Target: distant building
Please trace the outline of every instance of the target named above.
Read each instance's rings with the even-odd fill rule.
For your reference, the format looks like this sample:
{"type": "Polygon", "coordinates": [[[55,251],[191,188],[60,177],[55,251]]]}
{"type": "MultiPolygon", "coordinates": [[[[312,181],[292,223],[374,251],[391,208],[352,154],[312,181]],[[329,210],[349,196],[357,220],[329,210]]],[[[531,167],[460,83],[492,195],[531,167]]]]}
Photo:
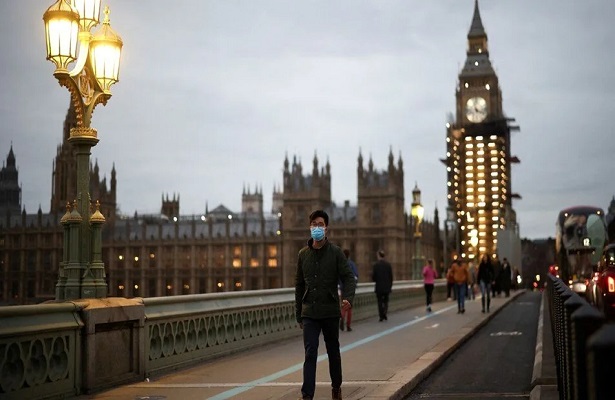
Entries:
{"type": "Polygon", "coordinates": [[[0,217],[9,214],[17,214],[21,212],[21,189],[18,182],[18,171],[16,167],[16,161],[12,146],[11,147],[5,163],[0,171],[0,217]]]}
{"type": "Polygon", "coordinates": [[[448,210],[447,221],[454,224],[453,231],[447,235],[455,240],[454,247],[456,256],[473,259],[483,254],[498,254],[516,262],[520,261],[519,231],[511,199],[521,197],[511,191],[511,165],[519,161],[517,157],[511,155],[511,132],[519,128],[509,124],[513,119],[506,116],[503,110],[501,92],[497,75],[490,62],[487,36],[482,23],[478,6],[476,1],[471,27],[467,36],[468,44],[466,61],[458,77],[458,85],[456,91],[456,116],[451,116],[447,124],[446,145],[446,157],[442,160],[447,169],[448,210]]]}
{"type": "MultiPolygon", "coordinates": [[[[412,228],[404,198],[403,165],[400,155],[396,163],[391,150],[386,170],[377,170],[371,158],[366,165],[359,153],[357,170],[358,192],[356,205],[351,205],[349,199],[339,206],[331,201],[331,167],[329,162],[320,169],[318,158],[314,156],[311,174],[304,174],[302,165],[294,156],[292,164],[285,157],[282,188],[274,187],[271,212],[264,211],[262,188],[243,188],[241,211],[232,211],[222,205],[198,215],[181,215],[179,194],[163,195],[160,213],[126,216],[119,213],[116,204],[116,170],[112,170],[110,187],[100,178],[97,164],[91,167],[90,186],[92,201],[101,199],[101,209],[107,221],[103,228],[103,255],[109,296],[132,297],[151,297],[227,291],[293,287],[297,255],[309,236],[309,214],[313,209],[323,208],[330,214],[330,230],[328,235],[332,242],[351,251],[351,256],[358,265],[361,282],[369,282],[377,249],[384,249],[393,266],[396,280],[410,279],[413,250],[412,228]]],[[[53,183],[51,212],[28,214],[21,210],[21,199],[11,198],[11,207],[0,216],[0,302],[7,304],[34,303],[54,298],[58,270],[62,257],[63,232],[59,222],[65,211],[65,204],[74,198],[76,169],[67,133],[73,122],[74,115],[70,109],[65,122],[63,143],[58,148],[52,175],[53,183]]],[[[442,255],[438,214],[436,209],[433,221],[427,220],[422,223],[421,254],[426,258],[441,259],[442,255]]],[[[12,148],[6,161],[10,171],[16,170],[12,148]]],[[[13,183],[17,182],[16,173],[2,174],[13,183]]]]}
{"type": "Polygon", "coordinates": [[[614,195],[607,210],[606,218],[607,230],[608,235],[609,243],[615,243],[615,197],[614,195]]]}
{"type": "MultiPolygon", "coordinates": [[[[555,245],[555,238],[548,238],[546,239],[539,239],[533,240],[523,239],[521,244],[523,256],[520,269],[522,278],[522,287],[531,289],[534,282],[537,282],[541,287],[540,283],[545,281],[549,270],[549,266],[556,264],[555,245]],[[540,277],[538,282],[536,278],[537,274],[540,277]]],[[[512,268],[517,266],[511,263],[512,268]]]]}

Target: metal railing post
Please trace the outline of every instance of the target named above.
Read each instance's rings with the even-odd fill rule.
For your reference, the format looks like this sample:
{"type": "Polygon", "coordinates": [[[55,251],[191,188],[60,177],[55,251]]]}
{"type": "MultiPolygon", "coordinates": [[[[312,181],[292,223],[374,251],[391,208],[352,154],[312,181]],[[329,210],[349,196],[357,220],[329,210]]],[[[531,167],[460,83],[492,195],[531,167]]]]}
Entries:
{"type": "Polygon", "coordinates": [[[615,399],[615,386],[613,383],[612,363],[615,358],[615,323],[604,324],[604,325],[590,337],[587,343],[587,358],[588,398],[591,400],[610,400],[615,399]]]}
{"type": "Polygon", "coordinates": [[[604,322],[604,317],[602,313],[584,301],[584,304],[571,314],[572,332],[572,354],[573,376],[572,383],[573,389],[572,394],[572,398],[576,400],[583,400],[587,398],[588,389],[587,384],[587,339],[602,326],[604,322]]]}
{"type": "Polygon", "coordinates": [[[577,366],[576,361],[573,357],[573,353],[572,349],[576,345],[573,340],[572,331],[572,322],[571,317],[572,313],[585,304],[587,304],[577,293],[570,291],[571,295],[568,299],[564,301],[564,353],[565,357],[564,361],[565,367],[565,388],[566,399],[575,400],[574,394],[575,390],[573,377],[577,366]]]}

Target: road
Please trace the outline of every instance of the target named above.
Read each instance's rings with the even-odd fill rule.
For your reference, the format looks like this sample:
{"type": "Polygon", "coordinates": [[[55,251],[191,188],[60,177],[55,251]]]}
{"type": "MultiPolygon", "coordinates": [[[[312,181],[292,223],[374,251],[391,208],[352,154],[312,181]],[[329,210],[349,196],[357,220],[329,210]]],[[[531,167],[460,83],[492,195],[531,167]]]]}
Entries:
{"type": "Polygon", "coordinates": [[[430,399],[471,400],[479,399],[492,400],[505,398],[516,399],[529,399],[536,341],[538,320],[541,298],[541,292],[526,292],[504,307],[494,318],[453,354],[409,395],[405,400],[430,399]]]}

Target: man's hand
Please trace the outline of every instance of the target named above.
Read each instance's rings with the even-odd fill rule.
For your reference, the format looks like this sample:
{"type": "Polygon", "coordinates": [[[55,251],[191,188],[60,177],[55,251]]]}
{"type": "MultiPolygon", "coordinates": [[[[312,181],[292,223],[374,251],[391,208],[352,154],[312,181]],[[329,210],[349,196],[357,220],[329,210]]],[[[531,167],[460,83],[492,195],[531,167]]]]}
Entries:
{"type": "Polygon", "coordinates": [[[348,300],[344,299],[343,301],[342,299],[342,305],[341,303],[342,310],[346,311],[347,310],[351,309],[352,306],[348,300]]]}
{"type": "Polygon", "coordinates": [[[303,324],[301,321],[299,324],[300,329],[303,329],[303,324]]]}

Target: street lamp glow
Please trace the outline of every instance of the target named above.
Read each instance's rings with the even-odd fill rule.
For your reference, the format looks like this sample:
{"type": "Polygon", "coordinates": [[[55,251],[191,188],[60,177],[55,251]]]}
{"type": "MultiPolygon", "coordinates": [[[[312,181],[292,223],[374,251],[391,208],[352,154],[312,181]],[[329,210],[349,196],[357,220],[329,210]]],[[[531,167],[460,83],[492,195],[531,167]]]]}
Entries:
{"type": "Polygon", "coordinates": [[[101,0],[57,0],[43,15],[46,40],[46,58],[54,63],[56,68],[53,74],[61,85],[68,89],[76,116],[76,126],[71,128],[68,142],[73,146],[76,161],[77,177],[76,199],[66,205],[66,212],[60,221],[64,228],[64,250],[56,287],[56,300],[107,297],[107,287],[104,264],[102,260],[102,226],[106,220],[101,212],[99,200],[92,204],[89,189],[91,148],[99,142],[97,131],[90,126],[92,113],[98,104],[105,104],[111,96],[110,86],[118,81],[122,40],[110,27],[108,6],[105,10],[105,18],[98,34],[92,36],[91,29],[99,24],[101,0]],[[69,73],[68,66],[74,62],[73,68],[69,73]]]}
{"type": "Polygon", "coordinates": [[[421,227],[421,223],[424,216],[424,208],[421,203],[421,192],[416,183],[412,193],[413,200],[411,206],[411,212],[414,228],[413,238],[414,244],[414,250],[412,274],[412,279],[420,279],[422,272],[423,261],[421,253],[421,244],[420,242],[422,234],[421,227]]]}
{"type": "Polygon", "coordinates": [[[101,88],[104,93],[110,95],[110,86],[119,80],[119,70],[121,50],[123,43],[121,39],[113,30],[110,26],[109,13],[109,7],[105,8],[105,19],[102,27],[99,33],[92,38],[90,45],[90,54],[93,72],[101,88]]]}
{"type": "Polygon", "coordinates": [[[53,62],[56,66],[56,71],[62,71],[67,72],[68,65],[76,59],[79,28],[79,12],[65,0],[59,0],[46,10],[43,16],[45,27],[47,55],[47,59],[53,62]]]}
{"type": "Polygon", "coordinates": [[[101,0],[71,0],[72,5],[80,15],[79,23],[83,31],[89,31],[99,23],[100,17],[100,10],[101,0]]]}

